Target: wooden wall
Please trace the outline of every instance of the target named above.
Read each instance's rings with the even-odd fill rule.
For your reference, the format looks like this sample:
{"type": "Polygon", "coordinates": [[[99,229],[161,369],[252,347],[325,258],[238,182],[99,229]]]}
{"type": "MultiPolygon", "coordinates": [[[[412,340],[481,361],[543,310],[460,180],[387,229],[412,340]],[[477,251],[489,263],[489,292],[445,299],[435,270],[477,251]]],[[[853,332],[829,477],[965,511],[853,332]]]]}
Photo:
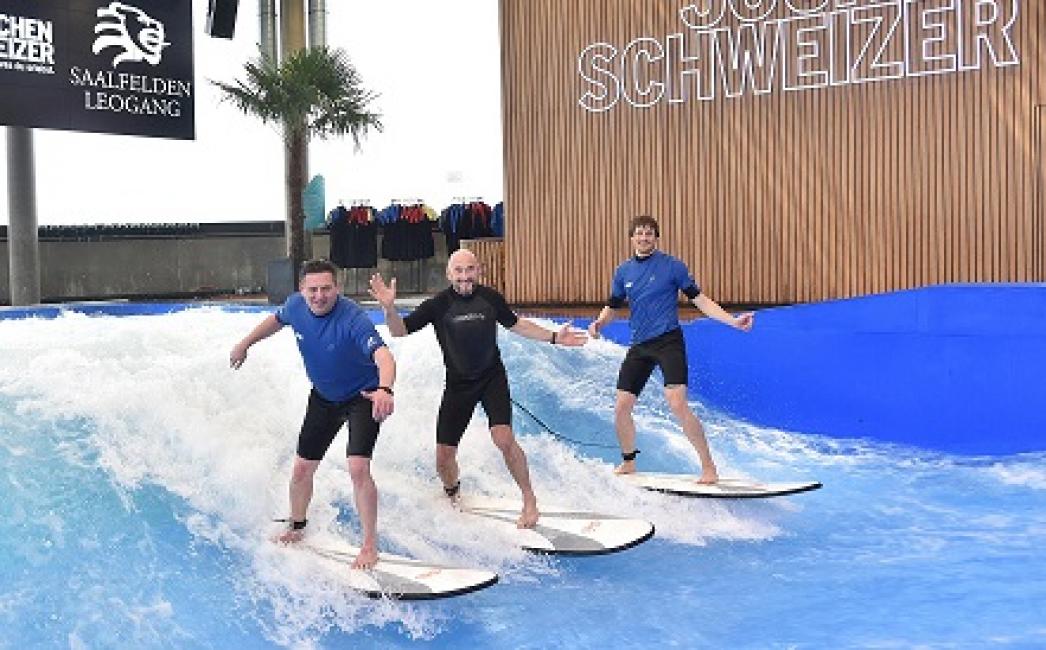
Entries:
{"type": "Polygon", "coordinates": [[[480,282],[503,293],[506,291],[505,280],[506,267],[504,257],[504,241],[500,238],[461,240],[460,246],[476,255],[480,266],[480,282]]]}
{"type": "MultiPolygon", "coordinates": [[[[634,214],[652,214],[662,223],[661,248],[684,259],[708,295],[725,303],[789,303],[850,296],[938,283],[1046,280],[1042,182],[1046,128],[1043,35],[1046,31],[1046,1],[1022,0],[1012,35],[1021,64],[936,75],[786,92],[776,80],[772,93],[634,108],[623,101],[603,112],[584,111],[578,100],[591,87],[578,73],[578,56],[588,44],[603,41],[622,49],[635,37],[648,36],[666,43],[666,35],[686,31],[678,11],[689,2],[650,0],[501,0],[506,227],[505,285],[508,298],[515,303],[579,303],[605,300],[614,267],[629,254],[627,223],[634,214]]],[[[884,62],[904,51],[903,38],[889,41],[884,62]]],[[[768,20],[792,15],[781,0],[768,20]]],[[[729,17],[723,25],[736,29],[739,20],[729,17]]]]}

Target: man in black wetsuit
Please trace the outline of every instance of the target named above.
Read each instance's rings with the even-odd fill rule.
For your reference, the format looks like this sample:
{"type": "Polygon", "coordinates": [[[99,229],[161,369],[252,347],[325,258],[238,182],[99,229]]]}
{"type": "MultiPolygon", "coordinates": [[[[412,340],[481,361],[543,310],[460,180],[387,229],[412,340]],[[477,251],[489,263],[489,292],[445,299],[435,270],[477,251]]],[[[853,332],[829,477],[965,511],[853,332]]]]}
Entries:
{"type": "Polygon", "coordinates": [[[447,274],[451,287],[426,300],[404,319],[395,310],[396,282],[393,278],[387,286],[377,273],[370,280],[370,294],[382,305],[390,332],[395,337],[406,336],[432,323],[441,348],[446,368],[446,381],[436,428],[437,442],[436,467],[447,495],[455,499],[460,489],[459,470],[456,459],[457,447],[478,403],[482,403],[489,422],[492,439],[503,455],[506,465],[522,492],[523,506],[517,526],[530,528],[536,524],[539,514],[524,452],[515,440],[511,427],[511,404],[507,377],[497,344],[497,324],[527,338],[566,346],[582,346],[587,340],[586,333],[572,330],[568,323],[557,331],[549,330],[518,316],[510,309],[502,295],[493,289],[477,284],[479,267],[475,254],[462,248],[449,256],[447,274]]]}

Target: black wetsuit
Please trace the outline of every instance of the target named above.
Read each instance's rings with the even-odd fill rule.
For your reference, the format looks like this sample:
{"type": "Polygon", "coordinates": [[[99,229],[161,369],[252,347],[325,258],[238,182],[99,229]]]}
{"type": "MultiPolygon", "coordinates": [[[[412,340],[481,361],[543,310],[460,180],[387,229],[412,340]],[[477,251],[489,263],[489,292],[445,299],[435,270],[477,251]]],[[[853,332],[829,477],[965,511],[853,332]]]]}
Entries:
{"type": "Polygon", "coordinates": [[[491,426],[511,424],[511,406],[507,377],[497,344],[497,323],[509,329],[518,322],[518,317],[509,307],[501,294],[488,287],[476,285],[471,296],[463,296],[450,288],[425,301],[404,319],[408,334],[432,324],[442,351],[446,368],[446,383],[437,423],[437,443],[457,447],[477,403],[482,403],[491,426]]]}

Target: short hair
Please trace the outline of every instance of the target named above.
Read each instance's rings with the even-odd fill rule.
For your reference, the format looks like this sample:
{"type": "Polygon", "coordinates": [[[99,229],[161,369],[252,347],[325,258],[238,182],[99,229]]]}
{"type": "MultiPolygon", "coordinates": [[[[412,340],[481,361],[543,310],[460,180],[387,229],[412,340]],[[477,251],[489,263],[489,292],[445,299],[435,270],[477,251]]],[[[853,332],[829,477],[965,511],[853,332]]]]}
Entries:
{"type": "Polygon", "coordinates": [[[641,227],[648,227],[653,229],[656,237],[660,237],[658,222],[654,217],[647,215],[640,215],[633,218],[630,223],[629,236],[634,235],[637,229],[641,227]]]}
{"type": "Polygon", "coordinates": [[[328,260],[322,259],[308,260],[302,265],[298,280],[303,281],[306,275],[320,273],[330,273],[333,279],[337,282],[337,266],[328,260]]]}

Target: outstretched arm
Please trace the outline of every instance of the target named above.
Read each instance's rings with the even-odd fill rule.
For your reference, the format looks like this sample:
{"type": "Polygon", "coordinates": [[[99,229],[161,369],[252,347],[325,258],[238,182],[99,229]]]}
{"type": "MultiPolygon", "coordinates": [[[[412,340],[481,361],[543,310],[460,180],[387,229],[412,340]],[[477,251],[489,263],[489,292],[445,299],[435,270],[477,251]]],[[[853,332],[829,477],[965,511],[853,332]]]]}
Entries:
{"type": "Polygon", "coordinates": [[[530,339],[574,347],[581,346],[587,342],[588,338],[584,332],[571,328],[570,323],[566,323],[558,330],[549,330],[525,318],[519,318],[515,325],[511,327],[510,331],[530,339]]]}
{"type": "Polygon", "coordinates": [[[745,312],[735,317],[728,313],[718,304],[703,293],[699,293],[696,297],[692,299],[692,303],[703,313],[707,316],[722,323],[743,331],[750,331],[754,323],[754,312],[745,312]]]}
{"type": "Polygon", "coordinates": [[[371,278],[370,283],[369,294],[378,301],[383,310],[386,322],[392,337],[402,337],[408,334],[404,321],[396,310],[394,305],[396,294],[396,278],[391,278],[389,285],[385,284],[380,274],[375,273],[371,278]]]}
{"type": "Polygon", "coordinates": [[[599,338],[601,329],[608,324],[617,318],[617,312],[611,306],[604,306],[597,318],[589,324],[588,335],[593,338],[599,338]]]}
{"type": "Polygon", "coordinates": [[[247,355],[247,351],[253,344],[274,334],[280,330],[284,325],[278,320],[274,314],[270,314],[250,332],[247,336],[234,346],[230,354],[230,367],[237,369],[243,365],[247,355]]]}

